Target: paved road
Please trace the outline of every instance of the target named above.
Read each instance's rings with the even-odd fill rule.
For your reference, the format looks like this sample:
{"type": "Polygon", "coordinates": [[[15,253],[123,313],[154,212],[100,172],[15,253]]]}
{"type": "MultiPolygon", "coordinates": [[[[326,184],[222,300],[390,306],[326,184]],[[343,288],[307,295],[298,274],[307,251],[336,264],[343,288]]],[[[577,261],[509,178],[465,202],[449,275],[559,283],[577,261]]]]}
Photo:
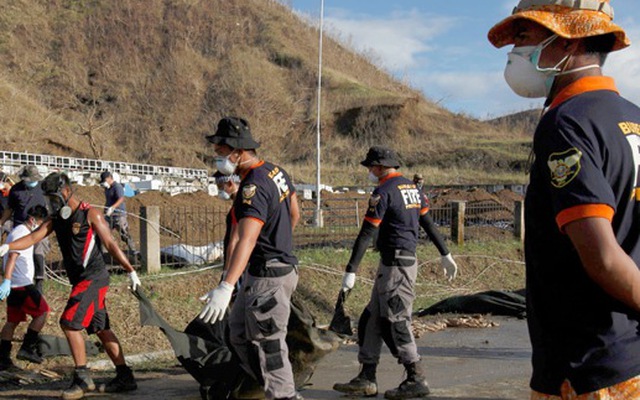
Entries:
{"type": "MultiPolygon", "coordinates": [[[[499,327],[479,329],[463,328],[451,328],[435,333],[429,333],[418,339],[419,351],[423,356],[429,382],[432,389],[431,400],[504,400],[529,399],[528,380],[530,372],[530,349],[525,320],[491,317],[499,323],[499,327]]],[[[93,394],[88,398],[101,399],[124,399],[149,400],[170,399],[199,400],[198,384],[179,367],[170,371],[138,374],[139,390],[127,395],[111,396],[93,394]]],[[[332,389],[334,382],[347,381],[357,374],[359,367],[356,360],[357,345],[348,345],[329,355],[319,365],[308,387],[302,393],[306,400],[337,399],[344,398],[332,389]]],[[[385,349],[378,372],[379,391],[383,392],[397,386],[403,378],[403,369],[385,349]]],[[[19,390],[0,392],[0,398],[23,399],[53,399],[59,396],[64,384],[60,382],[38,387],[25,387],[19,390]]]]}
{"type": "MultiPolygon", "coordinates": [[[[457,328],[426,334],[418,340],[419,352],[427,369],[427,376],[432,392],[430,398],[435,400],[464,399],[529,399],[528,379],[531,371],[530,362],[531,351],[525,321],[520,319],[493,318],[500,323],[500,327],[480,329],[457,328]]],[[[336,399],[341,398],[340,394],[332,391],[333,382],[347,381],[357,374],[359,367],[356,357],[357,353],[357,346],[344,346],[337,352],[330,355],[322,361],[311,381],[312,385],[302,393],[306,399],[336,399]]],[[[383,356],[378,372],[378,383],[380,392],[397,386],[402,380],[403,369],[387,351],[383,356]]]]}

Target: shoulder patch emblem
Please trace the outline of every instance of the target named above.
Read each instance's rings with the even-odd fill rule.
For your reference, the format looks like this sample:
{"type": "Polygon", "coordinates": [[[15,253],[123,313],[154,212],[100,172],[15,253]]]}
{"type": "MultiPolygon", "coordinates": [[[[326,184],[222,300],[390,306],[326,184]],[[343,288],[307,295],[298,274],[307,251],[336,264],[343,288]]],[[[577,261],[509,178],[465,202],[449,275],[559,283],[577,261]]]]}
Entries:
{"type": "Polygon", "coordinates": [[[376,195],[372,195],[369,200],[369,206],[371,207],[375,207],[379,202],[381,198],[382,197],[378,194],[374,194],[376,195]]]}
{"type": "Polygon", "coordinates": [[[557,188],[562,188],[571,182],[577,175],[581,168],[580,160],[582,156],[582,152],[575,147],[560,153],[552,153],[549,157],[547,163],[551,173],[551,184],[557,188]]]}
{"type": "Polygon", "coordinates": [[[77,235],[80,233],[81,225],[79,222],[74,222],[71,228],[73,235],[77,235]]]}
{"type": "Polygon", "coordinates": [[[244,199],[246,200],[251,198],[255,195],[257,190],[257,186],[254,184],[249,184],[244,187],[243,188],[242,192],[243,198],[244,199]]]}

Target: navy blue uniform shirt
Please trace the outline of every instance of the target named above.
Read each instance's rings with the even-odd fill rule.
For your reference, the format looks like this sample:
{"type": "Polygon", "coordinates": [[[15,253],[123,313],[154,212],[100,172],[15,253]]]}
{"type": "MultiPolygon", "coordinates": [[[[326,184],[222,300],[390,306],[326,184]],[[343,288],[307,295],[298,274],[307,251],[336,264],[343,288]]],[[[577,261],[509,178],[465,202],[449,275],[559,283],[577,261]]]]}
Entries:
{"type": "Polygon", "coordinates": [[[618,243],[636,264],[640,266],[640,232],[638,164],[640,160],[640,109],[619,96],[611,79],[604,77],[590,77],[579,80],[563,90],[540,122],[534,137],[535,161],[532,168],[525,206],[526,231],[525,244],[527,295],[527,318],[533,351],[531,388],[539,392],[557,395],[563,380],[568,379],[579,394],[614,385],[640,374],[640,315],[609,295],[588,276],[574,247],[562,228],[567,224],[582,218],[599,217],[610,220],[618,243]]]}
{"type": "Polygon", "coordinates": [[[250,257],[249,264],[249,272],[256,276],[265,276],[263,269],[267,261],[274,260],[296,266],[298,262],[293,253],[291,218],[290,212],[291,206],[291,195],[296,191],[287,173],[281,168],[268,162],[260,161],[242,179],[234,204],[235,217],[238,224],[242,218],[253,218],[263,224],[255,247],[250,257]]]}
{"type": "MultiPolygon", "coordinates": [[[[109,188],[105,188],[105,198],[106,200],[105,207],[110,207],[117,202],[120,198],[124,197],[124,190],[123,186],[119,183],[114,181],[109,188]]],[[[125,202],[123,201],[117,208],[115,211],[125,212],[126,210],[125,202]]]]}
{"type": "Polygon", "coordinates": [[[426,198],[412,181],[404,177],[399,173],[391,173],[381,179],[379,186],[373,192],[369,200],[369,206],[364,219],[380,227],[376,245],[382,255],[391,255],[396,250],[404,250],[415,253],[418,238],[419,222],[420,215],[428,213],[428,206],[426,198]]]}

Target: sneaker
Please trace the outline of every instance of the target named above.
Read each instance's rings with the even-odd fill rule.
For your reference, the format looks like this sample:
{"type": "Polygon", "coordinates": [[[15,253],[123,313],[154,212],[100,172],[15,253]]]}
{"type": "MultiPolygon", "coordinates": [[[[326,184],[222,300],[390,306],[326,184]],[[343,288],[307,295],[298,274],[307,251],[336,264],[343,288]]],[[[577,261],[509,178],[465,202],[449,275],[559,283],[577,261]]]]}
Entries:
{"type": "Polygon", "coordinates": [[[369,380],[359,375],[347,383],[338,383],[334,384],[333,389],[340,392],[347,394],[351,396],[369,397],[373,397],[377,396],[378,392],[377,387],[377,382],[369,380]]]}
{"type": "Polygon", "coordinates": [[[426,380],[422,378],[416,379],[406,379],[400,384],[398,388],[386,391],[384,396],[386,399],[395,400],[405,399],[418,398],[426,397],[430,392],[428,385],[426,380]]]}
{"type": "Polygon", "coordinates": [[[93,381],[87,372],[80,374],[74,371],[74,376],[70,387],[62,392],[62,396],[61,396],[63,400],[75,400],[84,398],[85,393],[93,391],[96,389],[95,385],[93,381]]]}
{"type": "Polygon", "coordinates": [[[38,364],[42,364],[43,360],[42,356],[40,355],[36,346],[23,346],[19,350],[17,354],[16,358],[20,360],[27,361],[38,364]]]}
{"type": "Polygon", "coordinates": [[[100,385],[99,390],[102,393],[117,393],[124,392],[133,391],[137,389],[137,384],[134,377],[132,373],[127,374],[119,374],[109,382],[105,384],[100,385]]]}

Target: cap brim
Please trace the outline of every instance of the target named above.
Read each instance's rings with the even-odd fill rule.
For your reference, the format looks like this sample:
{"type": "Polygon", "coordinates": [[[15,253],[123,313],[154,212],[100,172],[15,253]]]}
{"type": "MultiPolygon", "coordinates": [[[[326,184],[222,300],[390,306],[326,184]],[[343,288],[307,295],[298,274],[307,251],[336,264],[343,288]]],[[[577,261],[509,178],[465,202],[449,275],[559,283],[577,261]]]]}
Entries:
{"type": "Polygon", "coordinates": [[[506,18],[495,25],[488,31],[488,39],[495,47],[500,48],[514,43],[516,35],[516,21],[521,20],[528,20],[537,23],[566,39],[576,39],[613,33],[616,39],[611,51],[620,50],[630,45],[630,41],[623,29],[605,17],[600,12],[584,10],[577,12],[563,12],[543,10],[530,10],[519,12],[506,18]]]}
{"type": "Polygon", "coordinates": [[[374,161],[368,160],[364,160],[359,163],[363,166],[367,167],[378,166],[382,166],[388,168],[400,168],[400,164],[398,162],[384,161],[386,160],[380,161],[374,161]]]}
{"type": "Polygon", "coordinates": [[[226,137],[218,135],[211,135],[205,137],[210,143],[222,145],[227,145],[235,149],[241,149],[245,150],[250,149],[258,149],[260,146],[260,144],[254,140],[249,138],[242,138],[226,137]]]}

